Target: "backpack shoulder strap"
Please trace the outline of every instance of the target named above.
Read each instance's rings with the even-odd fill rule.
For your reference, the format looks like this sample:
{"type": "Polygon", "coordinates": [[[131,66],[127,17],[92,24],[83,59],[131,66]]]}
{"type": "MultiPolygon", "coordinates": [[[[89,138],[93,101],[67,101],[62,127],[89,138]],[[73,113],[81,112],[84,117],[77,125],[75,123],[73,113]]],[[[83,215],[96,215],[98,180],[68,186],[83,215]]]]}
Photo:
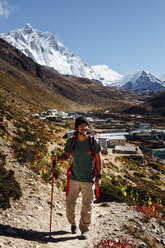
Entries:
{"type": "Polygon", "coordinates": [[[92,152],[93,158],[95,157],[94,143],[94,137],[89,135],[89,138],[92,152]]]}
{"type": "Polygon", "coordinates": [[[71,154],[72,154],[75,143],[76,139],[76,133],[73,137],[71,145],[71,154]]]}
{"type": "Polygon", "coordinates": [[[71,145],[71,149],[70,153],[71,153],[69,164],[69,166],[67,172],[67,181],[66,190],[66,194],[67,196],[69,192],[69,188],[70,174],[71,168],[72,158],[72,154],[76,139],[76,133],[73,137],[71,145]]]}
{"type": "MultiPolygon", "coordinates": [[[[92,136],[90,136],[90,140],[92,148],[93,162],[93,168],[95,179],[96,180],[98,172],[97,173],[96,163],[96,159],[94,147],[94,137],[92,136]]],[[[96,197],[98,200],[99,196],[99,187],[96,187],[95,191],[96,189],[96,197]]]]}

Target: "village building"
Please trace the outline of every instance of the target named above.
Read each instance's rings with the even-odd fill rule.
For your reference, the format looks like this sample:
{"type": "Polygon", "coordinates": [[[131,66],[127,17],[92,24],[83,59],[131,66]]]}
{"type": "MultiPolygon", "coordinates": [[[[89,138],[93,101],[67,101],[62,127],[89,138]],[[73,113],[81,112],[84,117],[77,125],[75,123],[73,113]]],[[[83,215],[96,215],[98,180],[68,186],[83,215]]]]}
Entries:
{"type": "Polygon", "coordinates": [[[123,147],[126,143],[126,139],[124,135],[119,135],[121,136],[117,135],[114,135],[110,137],[107,141],[107,146],[110,148],[115,147],[117,145],[123,145],[123,147]]]}
{"type": "Polygon", "coordinates": [[[94,123],[94,121],[93,117],[87,117],[88,122],[90,123],[94,123]]]}
{"type": "Polygon", "coordinates": [[[153,130],[149,129],[135,129],[129,132],[131,136],[143,136],[150,135],[151,134],[153,130]]]}
{"type": "Polygon", "coordinates": [[[138,148],[139,147],[133,146],[127,146],[117,145],[119,146],[115,146],[114,151],[115,153],[130,154],[137,154],[138,148]]]}
{"type": "Polygon", "coordinates": [[[50,115],[54,115],[58,112],[57,109],[45,109],[45,112],[50,115]]]}
{"type": "Polygon", "coordinates": [[[77,113],[75,112],[69,112],[68,115],[68,117],[75,119],[77,117],[77,113]]]}
{"type": "Polygon", "coordinates": [[[110,129],[109,128],[108,133],[125,133],[126,132],[125,129],[110,129]]]}
{"type": "Polygon", "coordinates": [[[165,129],[154,129],[154,131],[157,135],[165,138],[165,129]]]}
{"type": "Polygon", "coordinates": [[[162,163],[165,164],[165,148],[161,148],[159,149],[152,149],[152,157],[153,159],[162,163]]]}
{"type": "Polygon", "coordinates": [[[103,149],[112,148],[110,147],[115,147],[117,145],[125,145],[126,141],[126,139],[125,135],[127,135],[130,133],[126,132],[121,134],[120,132],[118,133],[104,133],[98,134],[97,133],[96,138],[98,138],[103,149]]]}
{"type": "Polygon", "coordinates": [[[152,126],[148,123],[136,122],[134,126],[135,128],[142,129],[150,129],[151,127],[152,126]]]}
{"type": "Polygon", "coordinates": [[[116,155],[118,154],[122,154],[122,156],[133,159],[134,160],[136,160],[144,162],[144,156],[142,152],[139,148],[138,146],[132,146],[124,145],[126,146],[118,145],[120,146],[115,146],[115,149],[114,147],[113,151],[116,155]]]}
{"type": "Polygon", "coordinates": [[[102,150],[107,150],[108,146],[107,148],[107,139],[105,138],[100,138],[102,137],[98,138],[99,139],[102,150]]]}

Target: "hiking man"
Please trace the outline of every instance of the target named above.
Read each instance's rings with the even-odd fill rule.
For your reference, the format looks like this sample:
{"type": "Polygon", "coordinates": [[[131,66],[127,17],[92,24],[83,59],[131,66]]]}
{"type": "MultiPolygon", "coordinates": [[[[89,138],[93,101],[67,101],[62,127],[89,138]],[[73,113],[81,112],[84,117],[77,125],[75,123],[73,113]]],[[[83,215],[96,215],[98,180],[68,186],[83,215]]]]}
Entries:
{"type": "Polygon", "coordinates": [[[91,222],[91,218],[92,206],[94,194],[94,180],[95,182],[95,186],[99,187],[101,180],[101,149],[99,141],[97,139],[93,139],[93,148],[95,156],[97,175],[96,179],[94,178],[93,165],[94,156],[92,155],[91,142],[91,137],[87,134],[88,130],[89,124],[86,118],[80,115],[75,121],[75,140],[73,145],[73,137],[67,139],[63,154],[57,157],[57,155],[52,155],[52,160],[64,161],[70,157],[70,153],[72,155],[72,159],[70,175],[69,186],[69,191],[66,197],[66,210],[67,218],[71,226],[71,231],[74,235],[77,231],[77,228],[75,220],[75,211],[76,201],[78,197],[80,190],[82,194],[82,203],[81,216],[79,226],[81,233],[80,239],[87,239],[88,235],[89,227],[91,222]]]}

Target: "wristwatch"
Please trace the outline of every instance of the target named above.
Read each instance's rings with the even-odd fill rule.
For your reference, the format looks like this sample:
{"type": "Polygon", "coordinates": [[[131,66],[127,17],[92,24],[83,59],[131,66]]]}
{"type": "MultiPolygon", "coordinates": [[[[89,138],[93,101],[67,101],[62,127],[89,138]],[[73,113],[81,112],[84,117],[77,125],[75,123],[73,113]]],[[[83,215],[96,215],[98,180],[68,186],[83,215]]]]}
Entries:
{"type": "Polygon", "coordinates": [[[97,174],[97,178],[100,179],[102,178],[102,175],[101,174],[97,174]]]}

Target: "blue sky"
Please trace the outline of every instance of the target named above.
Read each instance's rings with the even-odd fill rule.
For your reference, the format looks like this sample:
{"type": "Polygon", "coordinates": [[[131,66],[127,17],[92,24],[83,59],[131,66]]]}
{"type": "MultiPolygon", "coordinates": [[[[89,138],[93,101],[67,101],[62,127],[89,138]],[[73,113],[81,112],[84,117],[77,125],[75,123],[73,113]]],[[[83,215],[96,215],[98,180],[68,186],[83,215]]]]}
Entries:
{"type": "Polygon", "coordinates": [[[159,77],[165,74],[165,0],[0,0],[0,33],[6,33],[9,31],[24,27],[27,22],[33,27],[41,31],[49,31],[54,34],[56,38],[73,52],[85,61],[88,65],[105,64],[122,75],[127,75],[143,69],[148,71],[157,77],[159,77]]]}

